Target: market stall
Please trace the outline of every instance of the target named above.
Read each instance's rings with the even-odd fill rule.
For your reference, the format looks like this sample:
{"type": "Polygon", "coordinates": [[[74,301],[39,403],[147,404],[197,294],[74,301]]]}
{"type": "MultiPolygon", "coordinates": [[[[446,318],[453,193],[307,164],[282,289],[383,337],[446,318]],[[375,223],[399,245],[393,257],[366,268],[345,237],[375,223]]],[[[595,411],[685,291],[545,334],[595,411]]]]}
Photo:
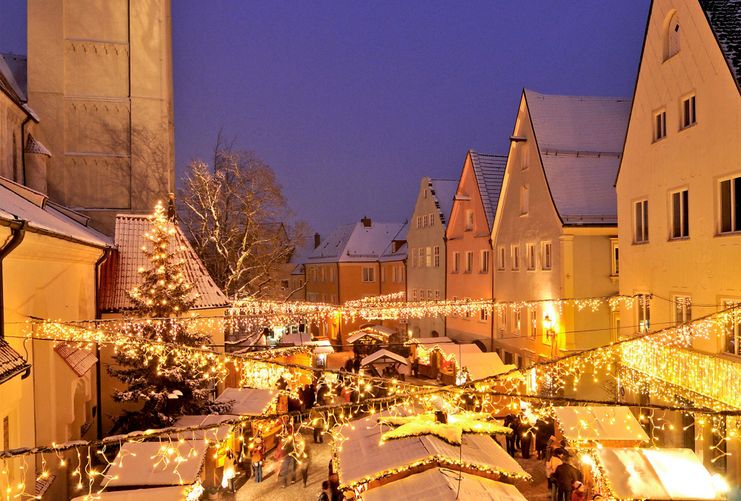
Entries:
{"type": "Polygon", "coordinates": [[[334,349],[328,339],[312,339],[311,333],[305,332],[296,332],[294,333],[289,333],[283,336],[280,341],[282,345],[305,346],[313,347],[312,353],[313,357],[313,365],[317,367],[326,367],[326,359],[328,354],[334,353],[334,349]]]}
{"type": "Polygon", "coordinates": [[[387,345],[391,336],[397,332],[393,329],[380,325],[373,325],[364,327],[356,331],[350,333],[347,338],[347,343],[353,345],[353,352],[359,355],[368,355],[379,349],[381,345],[387,345]]]}
{"type": "Polygon", "coordinates": [[[564,438],[572,445],[579,448],[594,447],[597,443],[605,447],[636,447],[643,443],[648,442],[649,438],[643,428],[629,408],[624,406],[568,406],[564,407],[554,407],[558,435],[564,438]]]}
{"type": "Polygon", "coordinates": [[[622,499],[675,500],[703,500],[724,499],[722,492],[718,492],[718,485],[692,449],[669,448],[665,449],[609,448],[605,447],[595,450],[598,461],[597,467],[602,473],[603,478],[601,495],[622,499]]]}
{"type": "Polygon", "coordinates": [[[438,501],[473,500],[506,501],[526,501],[525,497],[512,485],[470,474],[443,468],[433,468],[386,484],[380,487],[373,488],[361,494],[363,501],[416,501],[422,499],[434,499],[438,501]]]}
{"type": "Polygon", "coordinates": [[[455,378],[455,364],[454,360],[455,356],[465,352],[470,353],[481,353],[481,349],[476,344],[458,344],[450,342],[441,342],[443,343],[425,344],[417,344],[415,350],[416,362],[418,365],[418,373],[423,376],[435,379],[439,376],[442,378],[447,375],[447,379],[455,378]]]}
{"type": "Polygon", "coordinates": [[[97,494],[92,498],[87,495],[74,498],[71,501],[89,501],[93,499],[101,501],[139,501],[147,499],[155,499],[158,501],[194,501],[200,499],[200,494],[203,490],[199,483],[187,486],[162,487],[145,489],[134,489],[122,491],[107,491],[97,494]]]}
{"type": "Polygon", "coordinates": [[[385,349],[381,349],[363,358],[361,362],[361,367],[364,368],[372,374],[380,377],[386,375],[396,376],[400,375],[407,376],[410,372],[409,366],[410,364],[408,359],[398,354],[385,349]]]}
{"type": "MultiPolygon", "coordinates": [[[[229,414],[235,416],[264,416],[287,411],[287,401],[281,397],[277,390],[269,390],[249,388],[226,388],[216,400],[218,402],[233,402],[229,414]]],[[[275,447],[278,442],[277,434],[282,430],[282,424],[279,419],[250,421],[243,434],[248,437],[261,436],[265,445],[265,450],[269,450],[275,447]]]]}
{"type": "Polygon", "coordinates": [[[206,452],[209,444],[201,440],[187,440],[181,441],[174,439],[170,441],[166,440],[149,442],[127,442],[122,445],[117,455],[106,472],[110,479],[107,485],[108,489],[193,485],[204,480],[205,474],[204,468],[206,452]]]}

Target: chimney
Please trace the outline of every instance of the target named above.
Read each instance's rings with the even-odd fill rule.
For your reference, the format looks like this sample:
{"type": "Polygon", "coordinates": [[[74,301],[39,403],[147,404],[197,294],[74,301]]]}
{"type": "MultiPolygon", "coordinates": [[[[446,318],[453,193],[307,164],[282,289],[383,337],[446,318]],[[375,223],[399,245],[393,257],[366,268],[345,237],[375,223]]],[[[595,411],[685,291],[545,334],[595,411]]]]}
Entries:
{"type": "Polygon", "coordinates": [[[371,219],[366,216],[362,218],[361,221],[364,227],[367,228],[371,227],[372,223],[371,219]]]}
{"type": "Polygon", "coordinates": [[[314,236],[314,247],[315,249],[318,248],[321,242],[321,238],[319,233],[315,233],[314,236]]]}

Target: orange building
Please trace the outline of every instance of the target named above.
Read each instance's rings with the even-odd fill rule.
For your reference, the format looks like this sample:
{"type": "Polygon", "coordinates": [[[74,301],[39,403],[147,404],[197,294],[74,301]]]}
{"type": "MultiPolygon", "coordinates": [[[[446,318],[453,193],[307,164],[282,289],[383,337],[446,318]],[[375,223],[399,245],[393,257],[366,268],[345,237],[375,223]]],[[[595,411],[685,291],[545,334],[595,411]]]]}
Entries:
{"type": "MultiPolygon", "coordinates": [[[[507,157],[502,155],[481,154],[470,150],[466,157],[454,199],[449,223],[446,230],[446,298],[450,300],[471,299],[492,299],[492,255],[491,232],[503,179],[507,157]]],[[[489,310],[483,310],[476,315],[461,317],[449,316],[446,321],[446,335],[457,341],[474,342],[487,352],[492,347],[493,325],[489,310]]]]}

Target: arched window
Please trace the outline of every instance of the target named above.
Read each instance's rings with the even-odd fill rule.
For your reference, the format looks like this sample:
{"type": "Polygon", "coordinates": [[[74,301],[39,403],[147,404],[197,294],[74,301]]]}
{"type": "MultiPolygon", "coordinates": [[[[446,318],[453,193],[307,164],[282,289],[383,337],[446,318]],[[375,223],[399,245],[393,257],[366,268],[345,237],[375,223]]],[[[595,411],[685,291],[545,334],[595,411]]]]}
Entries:
{"type": "Polygon", "coordinates": [[[668,19],[665,25],[664,44],[664,62],[679,52],[680,48],[680,26],[677,12],[675,11],[668,16],[668,19]]]}

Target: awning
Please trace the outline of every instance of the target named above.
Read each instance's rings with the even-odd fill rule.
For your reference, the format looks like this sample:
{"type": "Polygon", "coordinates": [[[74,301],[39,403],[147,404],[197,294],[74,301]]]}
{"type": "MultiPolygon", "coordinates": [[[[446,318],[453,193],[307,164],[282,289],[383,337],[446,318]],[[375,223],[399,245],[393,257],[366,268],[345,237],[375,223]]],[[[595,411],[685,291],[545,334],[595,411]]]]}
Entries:
{"type": "Polygon", "coordinates": [[[380,349],[372,354],[365,357],[361,360],[361,366],[369,365],[377,361],[384,359],[388,361],[398,362],[405,365],[409,365],[409,361],[404,357],[400,355],[390,351],[386,349],[380,349]]]}
{"type": "Polygon", "coordinates": [[[119,452],[106,473],[112,478],[107,485],[111,487],[126,487],[189,485],[194,484],[199,478],[200,473],[203,467],[207,445],[204,441],[176,441],[170,442],[166,440],[154,442],[131,442],[123,444],[119,452]]]}
{"type": "MultiPolygon", "coordinates": [[[[204,430],[185,431],[180,434],[182,437],[196,440],[201,440],[205,439],[212,442],[221,442],[227,439],[234,426],[229,424],[204,430]]],[[[215,415],[185,415],[178,418],[173,425],[175,427],[186,427],[217,424],[235,418],[235,415],[215,415]]]]}
{"type": "Polygon", "coordinates": [[[567,407],[554,407],[556,418],[564,437],[571,442],[596,441],[602,442],[613,441],[647,442],[649,437],[628,407],[622,406],[567,406],[567,407]]]}
{"type": "Polygon", "coordinates": [[[140,501],[146,499],[152,499],[158,501],[180,501],[185,500],[193,486],[177,486],[175,487],[164,487],[144,489],[136,489],[120,491],[105,491],[91,498],[87,495],[74,498],[72,501],[87,501],[91,499],[106,501],[140,501]]]}
{"type": "Polygon", "coordinates": [[[231,408],[228,412],[233,415],[246,416],[258,416],[266,414],[270,410],[270,406],[278,395],[278,391],[260,389],[246,388],[226,388],[216,400],[218,402],[225,402],[232,401],[234,402],[231,408]]]}

